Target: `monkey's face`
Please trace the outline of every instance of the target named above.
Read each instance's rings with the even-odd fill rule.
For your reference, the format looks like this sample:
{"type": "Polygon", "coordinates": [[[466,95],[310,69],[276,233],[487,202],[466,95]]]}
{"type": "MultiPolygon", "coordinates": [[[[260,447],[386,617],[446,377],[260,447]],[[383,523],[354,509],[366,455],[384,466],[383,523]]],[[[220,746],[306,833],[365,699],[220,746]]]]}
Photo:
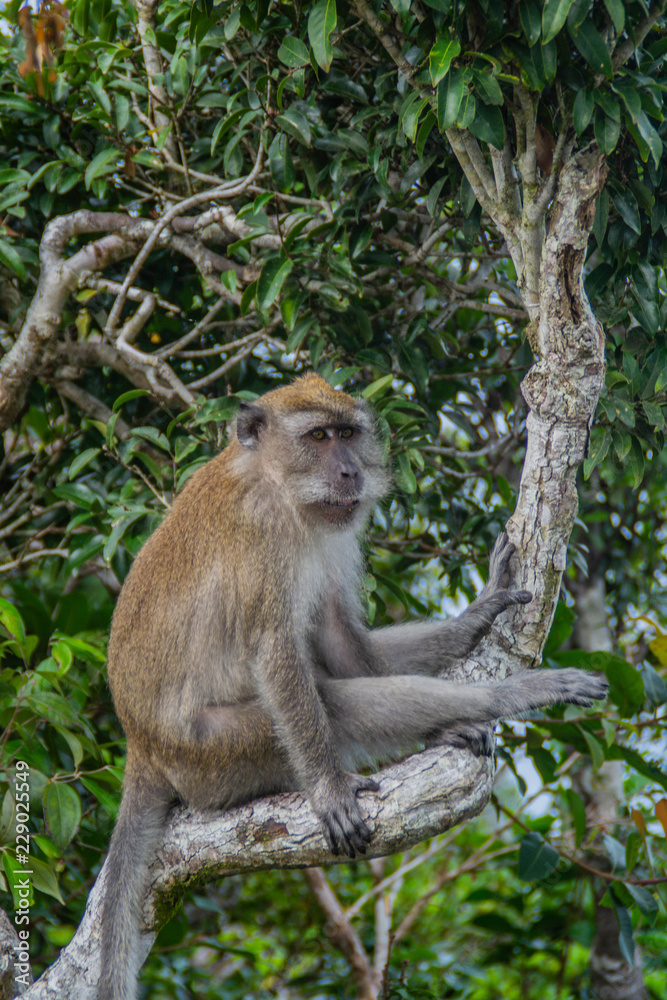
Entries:
{"type": "Polygon", "coordinates": [[[336,527],[362,525],[372,506],[386,490],[388,483],[387,474],[373,429],[362,420],[351,422],[331,419],[330,415],[310,413],[284,417],[281,436],[283,441],[280,464],[283,480],[294,502],[308,521],[336,527]]]}
{"type": "Polygon", "coordinates": [[[305,507],[314,508],[311,513],[334,525],[341,526],[351,523],[360,512],[367,495],[365,475],[355,446],[362,432],[360,428],[348,425],[319,425],[307,431],[302,437],[298,451],[302,453],[308,468],[305,476],[296,473],[295,483],[305,507]],[[312,502],[313,495],[320,497],[312,502]]]}
{"type": "Polygon", "coordinates": [[[361,527],[373,504],[387,491],[390,482],[385,451],[374,421],[365,403],[333,389],[319,376],[309,375],[288,386],[269,393],[255,403],[242,405],[237,420],[237,439],[262,479],[271,483],[273,495],[282,498],[311,524],[334,528],[361,527]]]}

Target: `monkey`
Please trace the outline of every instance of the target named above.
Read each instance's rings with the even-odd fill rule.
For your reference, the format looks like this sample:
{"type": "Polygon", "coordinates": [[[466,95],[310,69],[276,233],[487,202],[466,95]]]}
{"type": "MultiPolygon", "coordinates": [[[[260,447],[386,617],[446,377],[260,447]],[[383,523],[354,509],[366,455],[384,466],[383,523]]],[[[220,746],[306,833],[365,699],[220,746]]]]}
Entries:
{"type": "Polygon", "coordinates": [[[331,852],[354,857],[365,853],[372,836],[358,796],[379,790],[376,782],[357,769],[422,744],[447,743],[492,753],[491,722],[562,701],[586,706],[605,695],[606,680],[576,669],[530,671],[481,685],[454,683],[441,676],[472,651],[503,610],[530,602],[532,594],[510,587],[510,562],[515,550],[504,533],[496,540],[484,589],[458,618],[366,628],[360,594],[362,563],[360,540],[373,508],[390,488],[387,450],[369,406],[311,373],[240,406],[229,445],[191,476],[162,523],[142,547],[122,587],[112,621],[108,657],[108,676],[115,707],[127,738],[127,759],[121,804],[110,846],[102,926],[101,1000],[133,1000],[136,994],[141,907],[149,870],[174,803],[200,809],[228,809],[267,794],[298,790],[307,795],[331,852]]]}

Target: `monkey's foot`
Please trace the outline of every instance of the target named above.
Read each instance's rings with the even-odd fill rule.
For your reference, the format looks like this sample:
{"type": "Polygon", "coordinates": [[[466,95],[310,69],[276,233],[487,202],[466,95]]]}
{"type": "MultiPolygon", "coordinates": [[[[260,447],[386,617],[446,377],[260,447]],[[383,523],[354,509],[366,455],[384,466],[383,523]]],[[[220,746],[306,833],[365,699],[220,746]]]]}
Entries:
{"type": "Polygon", "coordinates": [[[361,815],[356,797],[363,791],[379,792],[379,785],[371,778],[343,772],[334,776],[321,779],[309,795],[312,806],[322,823],[324,835],[330,850],[335,854],[344,853],[353,858],[360,854],[365,854],[368,844],[372,838],[372,832],[361,815]]]}
{"type": "Polygon", "coordinates": [[[609,684],[605,675],[586,671],[575,668],[564,668],[549,673],[545,672],[547,678],[555,680],[562,702],[587,707],[592,707],[594,701],[603,700],[607,695],[609,684]]]}
{"type": "Polygon", "coordinates": [[[463,749],[470,749],[475,756],[492,756],[495,748],[494,726],[490,723],[459,723],[442,730],[434,740],[430,741],[427,745],[448,745],[463,749]]]}

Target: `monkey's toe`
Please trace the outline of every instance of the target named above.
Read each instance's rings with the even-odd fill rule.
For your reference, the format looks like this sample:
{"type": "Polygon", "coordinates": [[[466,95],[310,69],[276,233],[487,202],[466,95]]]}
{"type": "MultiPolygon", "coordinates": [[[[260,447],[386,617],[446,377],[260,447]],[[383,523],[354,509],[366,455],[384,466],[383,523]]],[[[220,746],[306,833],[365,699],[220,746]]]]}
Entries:
{"type": "Polygon", "coordinates": [[[323,829],[325,838],[330,849],[334,855],[346,854],[349,858],[354,858],[358,855],[366,854],[368,844],[372,838],[372,833],[368,826],[359,816],[357,819],[339,814],[323,818],[323,829]]]}

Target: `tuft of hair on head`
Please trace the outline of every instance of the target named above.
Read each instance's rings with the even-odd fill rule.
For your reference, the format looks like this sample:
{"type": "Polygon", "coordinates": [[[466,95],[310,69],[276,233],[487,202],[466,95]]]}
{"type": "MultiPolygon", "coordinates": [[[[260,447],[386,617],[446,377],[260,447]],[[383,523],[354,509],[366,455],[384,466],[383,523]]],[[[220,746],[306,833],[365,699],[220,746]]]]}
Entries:
{"type": "Polygon", "coordinates": [[[311,409],[319,409],[344,408],[347,412],[352,407],[359,405],[353,397],[343,391],[334,389],[326,380],[316,373],[309,373],[295,379],[290,385],[280,387],[267,393],[262,399],[269,407],[281,410],[285,412],[298,412],[311,409]]]}

